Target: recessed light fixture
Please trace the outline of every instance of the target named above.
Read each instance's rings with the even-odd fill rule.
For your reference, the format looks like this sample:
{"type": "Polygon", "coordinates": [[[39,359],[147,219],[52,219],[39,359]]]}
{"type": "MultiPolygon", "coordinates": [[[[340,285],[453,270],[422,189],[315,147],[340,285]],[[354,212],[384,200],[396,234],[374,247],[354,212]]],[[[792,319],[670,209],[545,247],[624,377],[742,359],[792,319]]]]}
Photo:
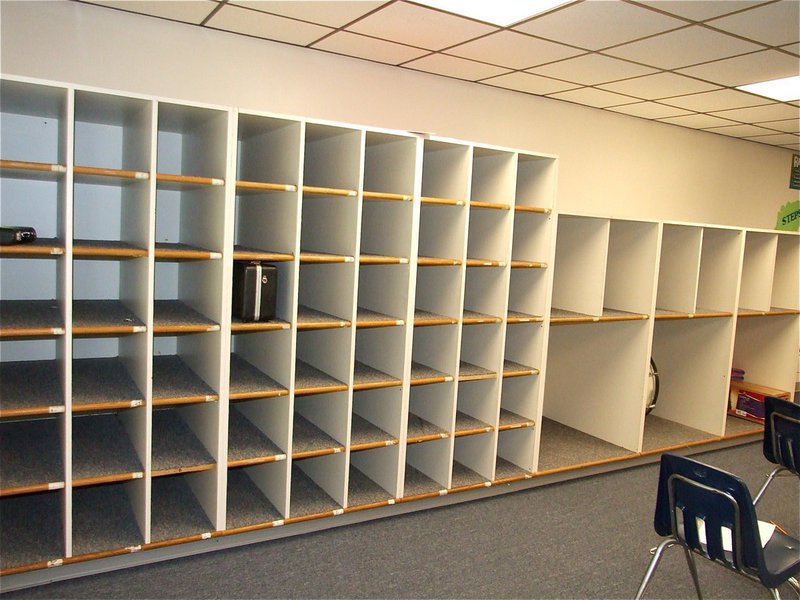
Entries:
{"type": "Polygon", "coordinates": [[[773,80],[741,86],[737,86],[738,89],[766,97],[781,101],[790,101],[800,99],[800,76],[795,76],[773,80]]]}
{"type": "Polygon", "coordinates": [[[452,13],[472,18],[504,27],[508,26],[561,5],[570,3],[576,0],[414,0],[415,2],[452,13]]]}

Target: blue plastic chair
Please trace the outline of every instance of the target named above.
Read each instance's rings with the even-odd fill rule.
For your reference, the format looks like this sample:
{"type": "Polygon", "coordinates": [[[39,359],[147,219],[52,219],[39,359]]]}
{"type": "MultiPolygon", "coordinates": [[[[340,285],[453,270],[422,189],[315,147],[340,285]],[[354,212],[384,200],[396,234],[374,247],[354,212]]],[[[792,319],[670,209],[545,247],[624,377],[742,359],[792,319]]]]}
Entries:
{"type": "Polygon", "coordinates": [[[766,459],[777,466],[768,476],[766,481],[757,494],[754,500],[754,505],[759,502],[768,486],[781,471],[788,471],[796,476],[800,476],[800,405],[774,397],[765,397],[765,424],[763,444],[763,454],[766,459]]]}
{"type": "Polygon", "coordinates": [[[686,457],[668,453],[662,455],[654,522],[655,532],[666,538],[656,549],[640,585],[636,598],[642,597],[665,550],[674,545],[682,545],[698,597],[702,598],[694,557],[698,555],[760,583],[770,590],[773,598],[779,598],[777,587],[787,582],[800,594],[800,585],[792,578],[800,573],[800,541],[776,529],[763,547],[759,532],[759,526],[749,490],[743,481],[735,475],[686,457]]]}

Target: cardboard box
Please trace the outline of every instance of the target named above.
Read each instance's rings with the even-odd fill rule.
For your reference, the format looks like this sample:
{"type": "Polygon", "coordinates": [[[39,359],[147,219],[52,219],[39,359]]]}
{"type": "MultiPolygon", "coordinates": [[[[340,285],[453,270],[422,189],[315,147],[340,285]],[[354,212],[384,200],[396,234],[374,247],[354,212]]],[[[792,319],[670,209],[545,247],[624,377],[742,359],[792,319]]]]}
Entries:
{"type": "Polygon", "coordinates": [[[791,394],[789,392],[750,382],[732,380],[730,391],[730,413],[737,416],[763,423],[764,421],[764,400],[766,396],[772,396],[787,400],[791,400],[791,394]]]}

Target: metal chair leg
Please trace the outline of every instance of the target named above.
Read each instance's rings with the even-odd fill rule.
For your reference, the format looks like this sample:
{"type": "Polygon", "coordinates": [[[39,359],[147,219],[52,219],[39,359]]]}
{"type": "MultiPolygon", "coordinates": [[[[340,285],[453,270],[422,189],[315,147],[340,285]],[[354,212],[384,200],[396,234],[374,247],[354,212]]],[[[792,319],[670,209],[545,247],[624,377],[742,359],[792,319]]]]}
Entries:
{"type": "Polygon", "coordinates": [[[777,589],[773,588],[769,588],[771,595],[774,600],[780,600],[780,595],[777,589]]]}
{"type": "Polygon", "coordinates": [[[684,547],[684,552],[689,569],[691,574],[698,598],[700,600],[702,600],[702,593],[700,587],[698,575],[694,558],[694,556],[688,548],[684,547]]]}
{"type": "Polygon", "coordinates": [[[793,577],[792,577],[787,580],[788,585],[793,589],[793,590],[799,599],[800,597],[800,583],[797,578],[793,577]]]}
{"type": "Polygon", "coordinates": [[[753,505],[756,506],[767,488],[779,472],[786,468],[779,466],[774,469],[767,477],[766,482],[762,486],[756,495],[753,501],[753,505]]]}
{"type": "Polygon", "coordinates": [[[645,574],[641,582],[634,600],[640,600],[642,597],[656,569],[665,550],[670,547],[677,544],[675,540],[670,538],[663,541],[658,545],[654,552],[651,550],[653,556],[649,564],[645,574]]]}

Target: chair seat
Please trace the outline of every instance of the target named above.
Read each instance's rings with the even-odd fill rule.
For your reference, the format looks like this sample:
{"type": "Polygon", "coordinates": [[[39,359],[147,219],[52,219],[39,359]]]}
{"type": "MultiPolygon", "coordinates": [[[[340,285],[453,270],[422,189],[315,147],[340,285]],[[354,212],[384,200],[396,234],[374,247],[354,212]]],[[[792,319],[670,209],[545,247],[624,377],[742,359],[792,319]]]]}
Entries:
{"type": "Polygon", "coordinates": [[[764,548],[764,557],[765,565],[770,574],[778,580],[784,580],[788,577],[800,574],[800,541],[776,529],[764,548]]]}

